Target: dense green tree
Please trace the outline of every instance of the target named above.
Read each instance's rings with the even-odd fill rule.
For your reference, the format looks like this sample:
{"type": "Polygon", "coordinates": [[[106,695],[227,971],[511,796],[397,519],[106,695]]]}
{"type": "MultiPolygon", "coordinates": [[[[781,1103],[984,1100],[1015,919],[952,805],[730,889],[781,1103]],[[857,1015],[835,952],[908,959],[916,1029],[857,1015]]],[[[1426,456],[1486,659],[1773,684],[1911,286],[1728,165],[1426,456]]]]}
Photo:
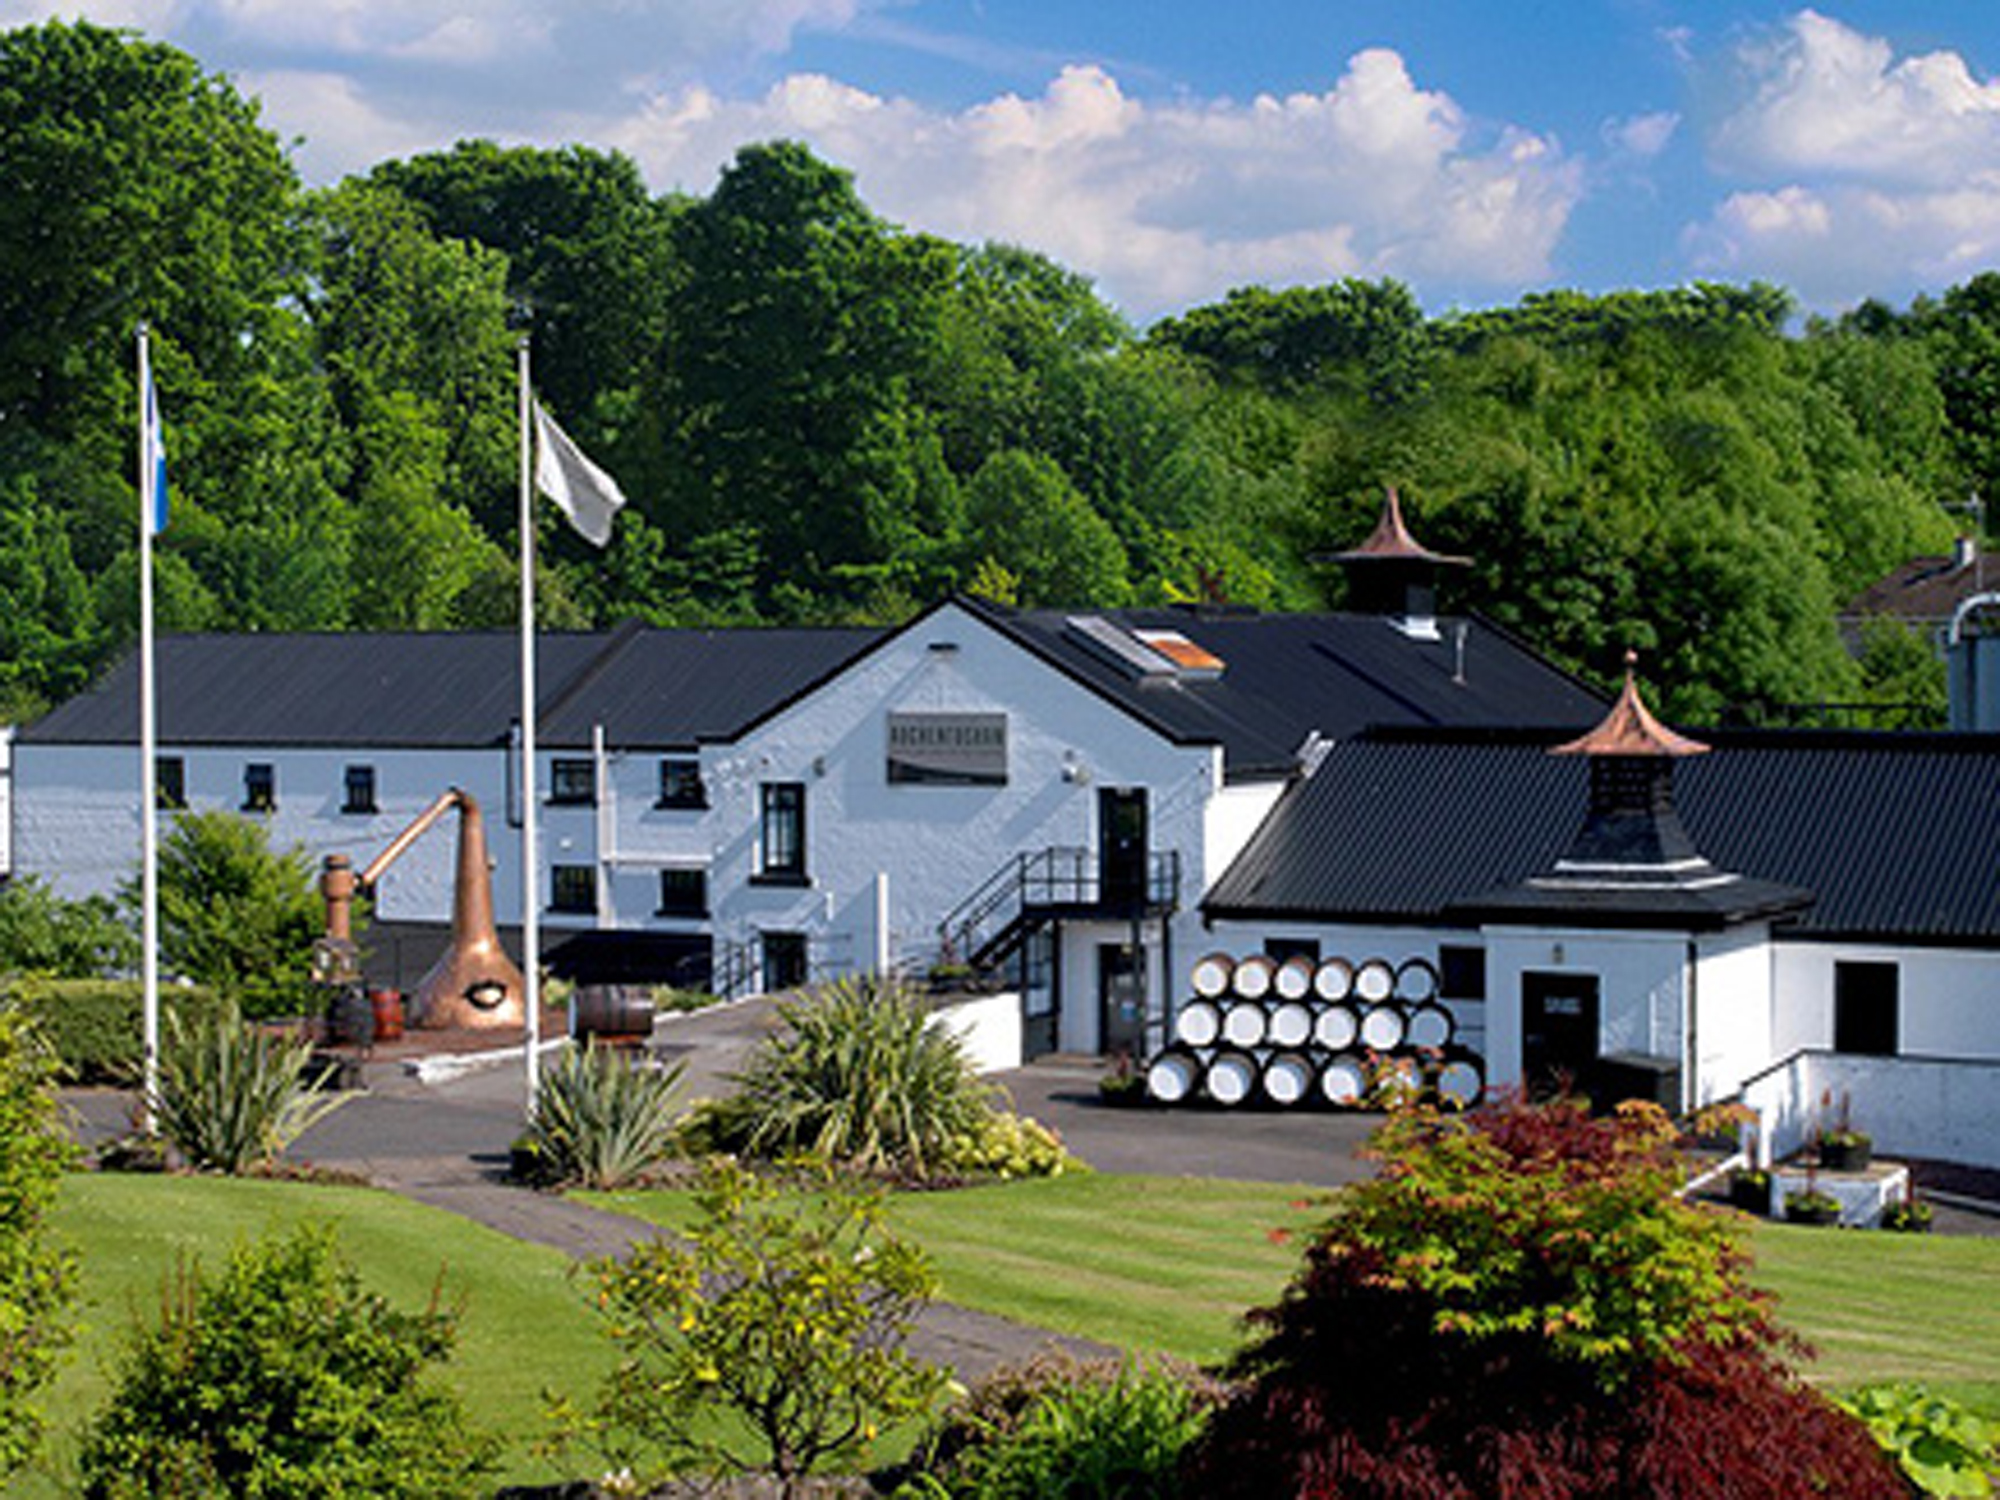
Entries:
{"type": "Polygon", "coordinates": [[[1052,460],[1016,449],[1005,449],[988,458],[968,487],[968,545],[975,563],[991,558],[1013,577],[1018,604],[1114,607],[1129,602],[1130,588],[1124,551],[1109,523],[1093,511],[1052,460]]]}
{"type": "MultiPolygon", "coordinates": [[[[161,840],[158,867],[161,959],[167,971],[184,974],[237,1001],[252,1018],[299,1014],[310,998],[308,971],[311,946],[323,930],[324,916],[309,859],[301,848],[273,851],[262,824],[226,811],[180,813],[161,840]]],[[[137,903],[136,879],[120,893],[129,906],[137,903]]]]}
{"type": "Polygon", "coordinates": [[[675,471],[663,522],[674,535],[701,536],[737,524],[755,531],[769,582],[781,577],[817,584],[839,566],[879,567],[925,539],[955,536],[957,496],[925,418],[910,397],[913,373],[927,366],[953,257],[940,242],[898,234],[867,210],[845,174],[792,143],[746,148],[724,173],[714,193],[676,218],[673,238],[685,275],[652,397],[671,420],[663,436],[675,471]]]}
{"type": "Polygon", "coordinates": [[[1390,280],[1371,282],[1349,279],[1338,283],[1273,291],[1258,286],[1234,289],[1221,301],[1157,324],[1148,336],[1154,343],[1179,350],[1227,379],[1247,380],[1274,391],[1302,392],[1329,384],[1362,392],[1377,403],[1388,404],[1415,396],[1424,387],[1432,339],[1422,311],[1407,287],[1390,280]]]}

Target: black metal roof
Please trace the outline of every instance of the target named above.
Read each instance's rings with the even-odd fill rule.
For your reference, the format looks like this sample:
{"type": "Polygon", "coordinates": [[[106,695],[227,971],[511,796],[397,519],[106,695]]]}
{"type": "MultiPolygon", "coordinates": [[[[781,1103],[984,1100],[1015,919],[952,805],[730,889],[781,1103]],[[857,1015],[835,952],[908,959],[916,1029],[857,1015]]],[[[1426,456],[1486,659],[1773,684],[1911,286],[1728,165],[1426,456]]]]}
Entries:
{"type": "MultiPolygon", "coordinates": [[[[503,744],[519,711],[519,643],[514,632],[468,633],[296,634],[198,634],[161,636],[156,645],[157,733],[163,745],[371,745],[418,748],[503,744]]],[[[20,741],[31,744],[135,744],[139,736],[139,668],[136,654],[127,655],[87,691],[20,731],[20,741]]],[[[537,694],[545,708],[604,647],[603,635],[553,633],[539,638],[537,694]]]]}
{"type": "MultiPolygon", "coordinates": [[[[1775,885],[1805,888],[1815,900],[1786,930],[1812,937],[2000,945],[2000,736],[1703,732],[1715,753],[1678,764],[1675,802],[1696,847],[1717,867],[1775,885]]],[[[1585,817],[1587,766],[1581,759],[1550,756],[1548,734],[1380,733],[1332,747],[1312,778],[1294,787],[1203,901],[1210,916],[1463,924],[1477,913],[1468,903],[1551,869],[1585,817]]]]}
{"type": "Polygon", "coordinates": [[[1381,616],[1356,614],[1265,614],[1246,611],[1183,609],[1011,612],[967,601],[968,607],[1040,656],[1179,742],[1221,744],[1230,776],[1279,775],[1296,769],[1301,748],[1311,736],[1343,740],[1377,725],[1480,727],[1528,724],[1581,728],[1598,720],[1606,700],[1489,623],[1475,618],[1439,621],[1439,639],[1415,639],[1381,616]],[[1079,613],[1093,613],[1123,630],[1167,630],[1179,633],[1225,663],[1213,679],[1143,680],[1117,666],[1079,639],[1068,623],[1079,613]]]}
{"type": "MultiPolygon", "coordinates": [[[[489,746],[506,742],[519,711],[519,635],[503,632],[449,633],[184,635],[161,637],[156,648],[159,741],[166,745],[375,746],[398,748],[489,746]]],[[[819,680],[883,633],[878,630],[667,630],[630,626],[611,633],[544,633],[538,638],[536,685],[543,744],[587,747],[596,723],[615,744],[690,748],[703,738],[727,734],[819,680]]],[[[138,666],[135,654],[119,662],[97,685],[20,732],[29,744],[135,743],[138,736],[138,666]]]]}

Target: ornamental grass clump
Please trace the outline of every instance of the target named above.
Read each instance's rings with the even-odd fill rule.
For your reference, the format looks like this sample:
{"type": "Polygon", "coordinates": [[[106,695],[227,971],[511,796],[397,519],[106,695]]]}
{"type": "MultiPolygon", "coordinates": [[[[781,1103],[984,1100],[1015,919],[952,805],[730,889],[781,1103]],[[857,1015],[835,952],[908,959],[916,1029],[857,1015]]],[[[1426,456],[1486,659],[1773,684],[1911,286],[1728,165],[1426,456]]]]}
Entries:
{"type": "Polygon", "coordinates": [[[1190,1463],[1191,1492],[1209,1496],[1467,1497],[1501,1495],[1704,1500],[1714,1497],[1897,1497],[1902,1487],[1863,1427],[1797,1380],[1787,1360],[1796,1351],[1747,1282],[1748,1261],[1730,1216],[1679,1199],[1683,1170],[1670,1125],[1654,1107],[1628,1104],[1606,1119],[1567,1099],[1542,1106],[1507,1099],[1455,1119],[1422,1109],[1390,1119],[1373,1140],[1379,1175],[1343,1193],[1280,1303],[1250,1315],[1259,1334],[1229,1368],[1242,1390],[1216,1417],[1190,1463]]]}
{"type": "Polygon", "coordinates": [[[618,1188],[640,1180],[677,1153],[679,1142],[675,1109],[683,1070],[678,1062],[664,1068],[592,1039],[581,1047],[569,1047],[542,1078],[523,1142],[538,1180],[601,1189],[618,1188]]]}
{"type": "Polygon", "coordinates": [[[960,1038],[936,1025],[916,996],[898,983],[869,976],[850,976],[776,1005],[780,1029],[759,1046],[735,1080],[738,1092],[721,1110],[734,1145],[756,1157],[773,1160],[800,1153],[822,1157],[864,1172],[927,1178],[947,1169],[956,1143],[983,1138],[995,1091],[978,1077],[960,1038]]]}
{"type": "Polygon", "coordinates": [[[274,1162],[295,1140],[349,1097],[322,1089],[330,1069],[311,1075],[312,1044],[303,1037],[246,1024],[232,1001],[189,1017],[172,1008],[166,1013],[159,1071],[158,1125],[189,1166],[236,1175],[274,1162]]]}

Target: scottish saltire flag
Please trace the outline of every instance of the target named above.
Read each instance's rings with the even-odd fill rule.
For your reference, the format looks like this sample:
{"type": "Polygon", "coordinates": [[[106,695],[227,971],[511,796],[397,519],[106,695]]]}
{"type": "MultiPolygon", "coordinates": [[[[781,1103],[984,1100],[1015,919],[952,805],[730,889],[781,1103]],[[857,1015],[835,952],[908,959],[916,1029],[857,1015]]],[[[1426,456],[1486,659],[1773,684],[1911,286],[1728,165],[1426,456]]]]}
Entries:
{"type": "Polygon", "coordinates": [[[627,501],[616,482],[593,462],[564,433],[537,400],[533,411],[538,441],[535,474],[537,488],[563,510],[575,529],[595,546],[602,547],[608,544],[615,514],[627,501]]]}
{"type": "Polygon", "coordinates": [[[166,452],[155,387],[148,370],[143,395],[143,426],[147,494],[141,497],[146,509],[146,520],[149,533],[156,536],[164,532],[168,524],[169,498],[166,452]]]}

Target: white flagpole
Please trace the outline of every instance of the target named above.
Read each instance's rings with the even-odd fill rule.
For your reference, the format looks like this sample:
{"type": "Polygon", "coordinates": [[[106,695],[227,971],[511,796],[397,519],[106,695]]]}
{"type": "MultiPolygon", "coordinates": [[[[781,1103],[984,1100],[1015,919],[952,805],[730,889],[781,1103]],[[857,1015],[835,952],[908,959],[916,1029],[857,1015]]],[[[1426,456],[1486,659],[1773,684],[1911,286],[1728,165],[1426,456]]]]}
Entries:
{"type": "Polygon", "coordinates": [[[539,874],[537,840],[535,630],[533,458],[529,341],[523,336],[517,346],[520,447],[520,617],[522,856],[522,968],[525,984],[525,1071],[527,1111],[533,1113],[539,1089],[539,874]]]}
{"type": "Polygon", "coordinates": [[[143,1128],[148,1135],[156,1132],[159,1096],[158,848],[156,718],[154,666],[154,620],[152,536],[157,509],[156,416],[152,410],[148,328],[142,322],[137,329],[139,432],[140,565],[140,780],[142,895],[143,1094],[143,1128]]]}

